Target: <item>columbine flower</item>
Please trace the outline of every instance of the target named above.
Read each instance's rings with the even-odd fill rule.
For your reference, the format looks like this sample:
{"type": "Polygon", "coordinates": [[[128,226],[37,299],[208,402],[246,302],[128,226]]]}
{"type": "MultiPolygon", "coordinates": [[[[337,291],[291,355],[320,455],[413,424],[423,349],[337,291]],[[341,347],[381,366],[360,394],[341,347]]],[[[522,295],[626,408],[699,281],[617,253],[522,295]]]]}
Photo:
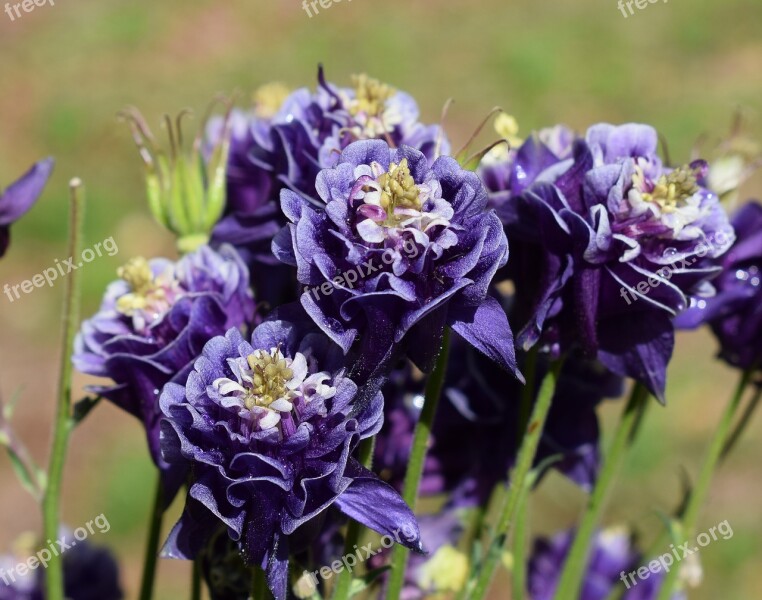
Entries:
{"type": "Polygon", "coordinates": [[[162,461],[159,448],[159,392],[168,381],[183,382],[206,342],[231,328],[245,326],[253,319],[254,303],[249,287],[248,271],[233,248],[224,246],[218,253],[206,246],[175,262],[163,259],[133,259],[118,271],[120,279],[109,286],[99,312],[92,319],[85,321],[75,343],[74,365],[83,373],[112,379],[115,385],[91,387],[92,391],[110,400],[140,420],[145,425],[151,456],[164,473],[166,499],[168,503],[181,483],[181,474],[162,461]]]}
{"type": "Polygon", "coordinates": [[[733,366],[743,369],[762,368],[762,205],[754,201],[743,206],[733,218],[737,239],[733,247],[722,258],[709,262],[722,268],[722,273],[713,283],[717,290],[716,296],[707,298],[699,296],[692,298],[689,308],[677,318],[677,324],[682,327],[693,328],[705,323],[710,325],[720,344],[720,356],[733,366]]]}
{"type": "MultiPolygon", "coordinates": [[[[626,530],[619,528],[612,528],[598,533],[592,540],[587,570],[582,585],[579,600],[607,600],[617,587],[620,591],[622,600],[657,600],[664,573],[649,573],[648,579],[640,579],[635,575],[636,585],[628,578],[628,574],[647,564],[632,543],[626,530]]],[[[574,531],[559,533],[551,539],[539,539],[535,541],[528,569],[528,587],[531,600],[550,600],[554,597],[564,564],[574,539],[574,531]]],[[[687,597],[682,593],[675,593],[671,600],[683,600],[687,597]]]]}
{"type": "Polygon", "coordinates": [[[8,247],[10,239],[10,226],[20,218],[29,210],[39,197],[52,172],[54,162],[52,158],[48,158],[33,165],[27,173],[0,193],[0,259],[4,255],[8,247]]]}
{"type": "Polygon", "coordinates": [[[358,388],[335,360],[337,353],[325,337],[317,333],[302,334],[290,323],[273,320],[257,327],[249,344],[235,328],[207,343],[185,385],[167,384],[161,397],[161,407],[166,419],[162,425],[162,451],[166,461],[191,467],[193,478],[183,515],[171,533],[163,551],[166,557],[193,559],[223,523],[231,539],[236,542],[246,562],[266,569],[269,586],[277,600],[284,600],[287,592],[288,559],[295,534],[308,534],[330,506],[386,536],[403,527],[416,533],[408,546],[421,550],[415,517],[397,493],[351,457],[360,440],[375,435],[381,425],[383,399],[379,393],[364,405],[355,405],[358,388]]]}
{"type": "MultiPolygon", "coordinates": [[[[504,481],[515,462],[522,435],[520,420],[523,386],[503,370],[495,369],[491,361],[456,339],[451,353],[459,359],[450,361],[443,391],[443,397],[434,423],[420,490],[422,496],[449,494],[451,504],[461,508],[477,507],[487,502],[495,486],[504,481]]],[[[572,356],[565,363],[535,460],[535,467],[554,456],[552,467],[585,489],[590,490],[596,481],[600,461],[597,407],[606,398],[618,398],[622,391],[622,381],[598,364],[572,356]]],[[[374,464],[383,478],[401,490],[409,458],[410,445],[423,402],[424,378],[412,368],[394,370],[384,389],[386,416],[384,426],[377,437],[374,464]]],[[[541,364],[539,376],[546,368],[541,364]]]]}
{"type": "Polygon", "coordinates": [[[287,189],[282,193],[282,207],[291,224],[274,239],[274,252],[283,262],[297,267],[299,281],[306,286],[300,301],[311,317],[346,353],[356,341],[362,340],[362,360],[368,365],[381,364],[405,339],[409,356],[426,371],[439,349],[444,327],[448,325],[507,369],[516,371],[511,331],[503,309],[487,292],[495,271],[507,262],[507,241],[497,216],[486,208],[487,195],[475,174],[462,170],[453,159],[442,156],[431,165],[421,152],[407,147],[392,149],[383,141],[356,142],[344,150],[336,167],[322,171],[316,181],[321,203],[315,205],[287,189]]]}
{"type": "MultiPolygon", "coordinates": [[[[449,145],[440,127],[423,125],[419,120],[419,109],[411,96],[365,75],[354,76],[352,88],[341,88],[326,82],[321,69],[318,89],[314,93],[303,87],[287,96],[282,85],[267,85],[256,94],[254,109],[248,113],[234,112],[232,122],[232,142],[229,162],[227,215],[214,229],[214,242],[229,242],[242,250],[248,259],[270,266],[274,263],[270,249],[272,237],[286,222],[278,203],[281,189],[291,189],[309,197],[316,197],[315,180],[320,169],[334,166],[344,148],[354,141],[368,139],[384,139],[396,146],[407,145],[420,149],[430,160],[449,151],[449,145]]],[[[220,120],[216,120],[209,130],[211,141],[219,140],[224,129],[220,120]]]]}
{"type": "MultiPolygon", "coordinates": [[[[515,172],[540,173],[528,177],[529,187],[503,188],[498,211],[514,244],[514,259],[507,270],[516,287],[515,320],[526,324],[517,339],[526,350],[539,342],[554,354],[578,346],[616,373],[642,382],[663,401],[667,365],[674,345],[673,317],[687,306],[686,294],[712,292],[707,282],[718,270],[698,265],[699,257],[723,255],[732,241],[734,233],[716,195],[706,187],[707,166],[701,160],[675,169],[664,167],[657,153],[658,137],[651,127],[639,125],[612,126],[603,124],[592,127],[584,140],[575,140],[571,158],[535,161],[540,167],[531,169],[516,159],[515,172]]],[[[545,150],[528,140],[527,156],[549,156],[545,150]]]]}

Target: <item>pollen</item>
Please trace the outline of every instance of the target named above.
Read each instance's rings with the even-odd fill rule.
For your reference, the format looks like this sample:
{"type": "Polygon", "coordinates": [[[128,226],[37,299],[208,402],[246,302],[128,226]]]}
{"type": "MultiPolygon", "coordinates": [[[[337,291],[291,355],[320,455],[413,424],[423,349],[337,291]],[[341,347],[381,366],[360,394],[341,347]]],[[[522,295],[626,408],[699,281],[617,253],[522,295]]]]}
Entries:
{"type": "MultiPolygon", "coordinates": [[[[698,192],[699,188],[695,172],[690,166],[683,166],[666,175],[662,175],[655,184],[651,192],[642,194],[642,198],[646,201],[658,204],[664,213],[672,213],[685,204],[685,201],[698,192]]],[[[642,181],[642,172],[638,172],[632,178],[637,187],[642,181]]]]}
{"type": "Polygon", "coordinates": [[[117,275],[129,285],[131,292],[120,297],[117,301],[117,309],[120,313],[131,316],[137,311],[147,309],[150,295],[153,300],[162,300],[164,291],[154,286],[154,278],[149,263],[143,257],[137,257],[132,259],[125,265],[117,270],[117,275]]]}
{"type": "Polygon", "coordinates": [[[368,77],[366,74],[359,74],[352,77],[356,97],[349,107],[350,113],[354,116],[360,114],[364,114],[370,117],[381,117],[385,110],[387,101],[397,93],[396,89],[376,79],[368,77]]]}
{"type": "Polygon", "coordinates": [[[407,159],[402,159],[399,164],[392,163],[388,171],[380,176],[377,180],[381,187],[381,194],[380,205],[387,213],[392,221],[395,217],[395,209],[399,208],[420,210],[422,206],[420,200],[420,190],[416,184],[410,172],[407,159]]]}
{"type": "Polygon", "coordinates": [[[263,118],[273,118],[281,108],[291,92],[289,88],[284,84],[279,82],[272,82],[259,87],[253,94],[254,109],[257,116],[263,118]]]}
{"type": "Polygon", "coordinates": [[[252,372],[252,387],[245,400],[246,407],[250,410],[255,406],[268,407],[277,400],[289,396],[289,391],[286,384],[293,378],[294,374],[287,361],[277,348],[269,353],[259,350],[247,357],[247,361],[252,372]]]}

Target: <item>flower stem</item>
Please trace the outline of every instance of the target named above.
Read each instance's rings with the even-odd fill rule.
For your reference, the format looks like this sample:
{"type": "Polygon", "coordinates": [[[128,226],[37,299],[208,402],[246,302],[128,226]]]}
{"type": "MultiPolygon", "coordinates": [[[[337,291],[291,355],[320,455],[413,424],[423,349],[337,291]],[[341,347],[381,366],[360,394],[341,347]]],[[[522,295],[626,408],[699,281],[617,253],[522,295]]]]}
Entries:
{"type": "MultiPolygon", "coordinates": [[[[339,574],[338,579],[333,595],[334,600],[349,600],[352,580],[352,575],[346,568],[339,574]]],[[[344,555],[347,556],[355,552],[354,546],[359,542],[362,529],[362,525],[356,521],[350,520],[347,530],[344,549],[344,555]]],[[[358,451],[358,460],[367,468],[371,468],[372,464],[375,445],[375,436],[361,441],[358,451]]]]}
{"type": "Polygon", "coordinates": [[[762,384],[756,390],[752,398],[743,413],[737,425],[733,431],[728,437],[727,441],[722,451],[721,460],[724,460],[731,452],[748,426],[762,398],[762,384]]]}
{"type": "Polygon", "coordinates": [[[598,526],[610,492],[629,448],[633,440],[633,433],[638,424],[649,395],[647,390],[641,383],[636,383],[633,389],[599,473],[595,487],[588,501],[587,507],[577,531],[560,579],[555,600],[576,600],[579,596],[579,592],[588,558],[590,540],[598,526]]]}
{"type": "Polygon", "coordinates": [[[527,536],[529,528],[528,517],[528,502],[529,490],[527,489],[520,500],[513,537],[512,593],[511,600],[524,600],[526,587],[526,572],[525,568],[526,560],[526,552],[527,536]]]}
{"type": "MultiPolygon", "coordinates": [[[[731,400],[722,415],[693,489],[688,500],[683,517],[681,530],[683,534],[680,543],[690,540],[694,537],[699,513],[707,497],[713,475],[721,458],[729,436],[734,418],[752,376],[751,368],[743,373],[731,400]]],[[[660,600],[668,600],[675,591],[679,569],[674,569],[668,573],[663,582],[658,598],[660,600]]]]}
{"type": "MultiPolygon", "coordinates": [[[[425,398],[420,417],[415,429],[409,461],[404,484],[402,497],[411,509],[415,513],[419,489],[424,467],[431,431],[444,384],[449,356],[450,332],[447,328],[444,334],[442,348],[435,366],[426,383],[425,398]]],[[[391,563],[392,567],[387,588],[386,600],[398,600],[402,589],[409,551],[403,546],[397,545],[393,550],[391,563]]]]}
{"type": "Polygon", "coordinates": [[[515,467],[510,476],[510,487],[499,517],[494,536],[490,544],[483,564],[478,571],[476,580],[469,583],[465,596],[470,599],[480,599],[485,597],[493,578],[511,527],[515,522],[519,507],[543,431],[552,402],[563,361],[558,359],[552,363],[548,373],[542,382],[537,400],[535,404],[520,447],[515,467]]]}
{"type": "Polygon", "coordinates": [[[201,580],[201,567],[200,560],[198,557],[193,563],[192,571],[191,594],[191,600],[201,600],[201,593],[202,589],[201,580]]]}
{"type": "Polygon", "coordinates": [[[163,496],[160,474],[157,478],[155,493],[145,550],[144,563],[140,595],[140,600],[151,600],[153,593],[160,536],[163,517],[163,496]]]}
{"type": "MultiPolygon", "coordinates": [[[[80,270],[73,270],[68,276],[65,288],[62,349],[59,376],[57,406],[47,480],[43,502],[43,516],[44,538],[54,540],[59,538],[60,499],[63,475],[69,436],[71,431],[71,389],[72,367],[71,358],[79,317],[80,270]]],[[[81,192],[82,182],[78,179],[73,179],[70,183],[70,218],[69,257],[81,257],[82,249],[82,229],[84,202],[84,196],[81,192]]],[[[62,559],[59,555],[49,561],[45,577],[46,599],[51,600],[63,600],[64,589],[62,559]]]]}
{"type": "Polygon", "coordinates": [[[254,566],[252,577],[252,600],[268,600],[271,596],[268,589],[264,570],[258,566],[254,566]]]}

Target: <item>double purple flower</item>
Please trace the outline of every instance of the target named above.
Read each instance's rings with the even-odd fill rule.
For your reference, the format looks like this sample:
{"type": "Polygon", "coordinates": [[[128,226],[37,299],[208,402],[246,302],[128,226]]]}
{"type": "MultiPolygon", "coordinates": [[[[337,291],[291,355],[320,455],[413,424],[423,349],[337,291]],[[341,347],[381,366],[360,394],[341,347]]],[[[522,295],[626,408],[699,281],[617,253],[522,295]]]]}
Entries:
{"type": "Polygon", "coordinates": [[[723,255],[735,236],[717,196],[706,187],[707,165],[700,160],[676,169],[666,168],[657,154],[658,138],[654,128],[642,125],[613,126],[604,124],[592,127],[584,138],[570,143],[570,135],[557,135],[550,146],[534,135],[502,165],[504,173],[499,177],[499,167],[491,164],[483,175],[492,192],[492,200],[514,244],[514,257],[506,273],[516,286],[515,318],[524,325],[517,340],[525,350],[539,343],[556,355],[576,346],[595,357],[616,374],[635,378],[663,401],[667,367],[674,345],[674,316],[687,307],[687,294],[712,293],[708,281],[719,269],[702,265],[699,259],[723,255]]]}
{"type": "Polygon", "coordinates": [[[119,270],[120,279],[109,286],[99,311],[93,318],[84,322],[75,343],[74,364],[83,373],[113,380],[114,385],[92,386],[91,391],[108,399],[140,420],[145,427],[151,457],[164,474],[165,500],[169,503],[182,482],[183,474],[162,460],[159,445],[159,394],[168,381],[183,383],[207,341],[233,327],[246,327],[254,316],[254,302],[249,286],[248,270],[232,247],[226,246],[217,251],[204,246],[176,262],[163,259],[134,259],[119,270]]]}
{"type": "Polygon", "coordinates": [[[461,168],[451,157],[440,157],[432,165],[424,154],[410,147],[391,149],[386,142],[377,140],[352,143],[342,152],[337,166],[319,172],[316,185],[319,200],[311,201],[289,190],[283,190],[281,204],[291,224],[277,235],[272,248],[282,262],[297,267],[297,278],[305,287],[300,302],[313,321],[346,352],[356,344],[367,371],[386,363],[402,347],[418,366],[428,371],[439,350],[446,325],[506,369],[516,372],[512,334],[503,308],[488,292],[494,273],[508,261],[508,244],[498,217],[487,208],[487,194],[477,176],[461,168]]]}
{"type": "Polygon", "coordinates": [[[52,172],[54,162],[51,157],[34,164],[20,179],[13,183],[0,193],[0,259],[6,253],[10,240],[10,226],[24,215],[33,205],[41,194],[52,172]]]}
{"type": "Polygon", "coordinates": [[[710,325],[720,344],[720,356],[731,365],[744,370],[762,367],[762,205],[757,202],[752,202],[743,206],[733,218],[737,239],[732,248],[723,257],[711,263],[722,268],[722,274],[713,282],[718,292],[714,297],[693,297],[688,309],[678,317],[677,324],[682,327],[693,328],[705,323],[710,325]]]}
{"type": "Polygon", "coordinates": [[[382,534],[391,535],[401,527],[416,534],[402,541],[414,550],[421,550],[416,518],[396,491],[352,457],[360,441],[377,433],[383,421],[383,397],[377,393],[369,403],[354,404],[359,388],[343,371],[341,352],[320,333],[303,332],[288,321],[269,321],[257,327],[249,344],[236,328],[208,342],[184,385],[169,383],[161,395],[161,407],[166,419],[162,425],[162,453],[166,462],[188,466],[194,474],[183,515],[171,533],[163,551],[168,558],[195,558],[222,525],[239,547],[245,561],[266,569],[268,584],[277,600],[286,600],[289,555],[300,551],[317,532],[329,506],[382,534]]]}
{"type": "MultiPolygon", "coordinates": [[[[286,222],[278,204],[281,189],[290,189],[305,196],[314,197],[316,176],[321,169],[335,165],[342,150],[355,140],[384,139],[397,146],[408,145],[419,149],[430,159],[449,150],[449,145],[440,127],[420,124],[418,106],[411,96],[364,75],[355,76],[353,88],[342,88],[326,82],[321,69],[318,88],[314,93],[304,88],[289,94],[278,83],[265,86],[257,93],[253,110],[249,113],[235,111],[232,116],[232,134],[228,171],[227,214],[213,232],[213,243],[229,242],[239,248],[247,259],[265,265],[265,275],[257,288],[268,286],[266,295],[274,300],[282,300],[289,281],[285,269],[277,269],[271,250],[271,239],[286,222]]],[[[210,141],[222,138],[224,123],[218,120],[209,125],[210,141]]]]}

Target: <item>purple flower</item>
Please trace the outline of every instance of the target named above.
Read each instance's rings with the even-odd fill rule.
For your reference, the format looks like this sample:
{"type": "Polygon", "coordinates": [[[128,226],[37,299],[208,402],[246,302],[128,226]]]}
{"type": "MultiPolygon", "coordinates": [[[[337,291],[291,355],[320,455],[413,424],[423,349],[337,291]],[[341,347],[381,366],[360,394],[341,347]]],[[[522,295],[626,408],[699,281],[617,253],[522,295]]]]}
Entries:
{"type": "Polygon", "coordinates": [[[222,247],[218,252],[204,246],[175,262],[164,259],[134,259],[119,270],[120,279],[108,287],[99,312],[92,318],[84,322],[75,343],[74,365],[82,373],[112,379],[114,384],[89,388],[95,393],[108,399],[140,420],[145,426],[151,457],[164,473],[165,499],[169,503],[182,482],[183,475],[162,460],[159,445],[159,392],[168,381],[183,383],[206,342],[233,327],[245,327],[254,316],[254,303],[249,286],[248,271],[233,247],[222,247]]]}
{"type": "MultiPolygon", "coordinates": [[[[441,404],[434,423],[431,443],[426,459],[421,487],[422,496],[449,494],[449,502],[460,507],[480,506],[487,501],[495,485],[505,481],[514,462],[523,433],[519,430],[523,386],[503,370],[495,368],[490,360],[455,338],[452,353],[459,359],[450,361],[441,404]]],[[[553,467],[585,489],[591,489],[596,479],[600,460],[597,406],[603,399],[620,397],[622,390],[621,379],[611,374],[599,364],[572,357],[565,363],[535,461],[536,467],[553,456],[553,467]]],[[[400,489],[405,475],[413,433],[423,401],[424,380],[409,368],[394,371],[384,390],[386,420],[377,440],[374,465],[384,478],[400,489]]],[[[546,368],[540,364],[540,376],[546,368]]]]}
{"type": "MultiPolygon", "coordinates": [[[[273,276],[278,284],[272,295],[283,301],[290,281],[284,268],[279,269],[270,249],[272,238],[287,222],[280,209],[279,198],[281,189],[290,189],[307,197],[316,198],[315,180],[319,170],[335,165],[342,150],[355,140],[384,139],[397,146],[406,145],[419,149],[430,159],[449,151],[449,145],[440,127],[423,125],[419,121],[419,109],[412,97],[365,75],[353,77],[354,88],[341,88],[325,82],[321,68],[318,88],[315,94],[304,88],[286,95],[283,86],[272,84],[261,89],[257,94],[254,108],[250,113],[234,112],[227,190],[228,203],[227,215],[215,228],[213,241],[231,243],[241,250],[246,260],[266,265],[268,270],[261,283],[273,287],[273,276]]],[[[224,126],[222,120],[215,120],[209,128],[209,139],[214,142],[222,137],[224,126]]]]}
{"type": "MultiPolygon", "coordinates": [[[[121,600],[124,596],[119,585],[119,571],[117,563],[109,550],[94,546],[85,540],[70,548],[63,556],[64,596],[69,600],[121,600]]],[[[23,555],[7,555],[0,557],[0,600],[44,600],[45,569],[40,567],[35,571],[26,570],[26,574],[22,576],[15,571],[18,564],[26,562],[29,556],[33,556],[37,548],[30,546],[28,551],[25,547],[23,555]]]]}
{"type": "Polygon", "coordinates": [[[207,343],[184,387],[173,383],[165,386],[160,403],[166,419],[162,424],[162,453],[167,462],[189,466],[194,476],[182,516],[164,547],[165,557],[192,559],[223,523],[247,563],[259,565],[267,571],[268,583],[277,600],[286,599],[289,554],[300,549],[292,546],[331,506],[385,536],[405,527],[412,535],[402,541],[420,551],[419,531],[414,515],[395,491],[351,457],[360,440],[375,435],[382,424],[383,397],[378,393],[367,404],[355,405],[358,386],[344,374],[339,350],[317,331],[304,333],[286,321],[269,321],[257,327],[249,344],[235,328],[207,343]]]}
{"type": "Polygon", "coordinates": [[[619,375],[632,377],[644,384],[663,401],[667,365],[674,345],[673,317],[687,306],[687,294],[712,292],[708,281],[719,269],[699,265],[700,257],[722,255],[734,238],[733,230],[716,195],[706,187],[706,164],[700,161],[675,169],[665,168],[657,154],[657,132],[645,125],[603,125],[592,126],[585,139],[575,140],[571,156],[564,159],[533,137],[519,150],[512,168],[522,183],[492,190],[499,214],[514,245],[514,257],[505,274],[515,282],[516,298],[513,319],[525,324],[517,339],[525,350],[539,343],[556,355],[577,346],[619,375]]]}
{"type": "Polygon", "coordinates": [[[6,253],[10,240],[10,226],[19,219],[29,210],[39,197],[52,172],[54,162],[51,157],[34,164],[22,177],[0,193],[0,259],[6,253]]]}
{"type": "MultiPolygon", "coordinates": [[[[606,600],[616,587],[623,591],[622,600],[653,600],[657,598],[664,573],[649,574],[649,578],[641,580],[635,576],[635,584],[626,575],[636,570],[643,564],[642,557],[634,547],[627,532],[619,529],[611,529],[598,533],[593,539],[587,569],[583,582],[579,600],[606,600]]],[[[554,597],[564,564],[572,544],[574,535],[573,530],[556,535],[551,539],[539,539],[535,541],[528,569],[528,587],[531,600],[550,600],[554,597]]],[[[672,596],[672,600],[684,600],[685,596],[679,593],[672,596]]]]}
{"type": "Polygon", "coordinates": [[[682,327],[693,328],[705,323],[710,325],[720,344],[720,356],[731,365],[745,370],[762,365],[762,206],[758,202],[752,202],[743,206],[733,218],[737,239],[732,248],[722,258],[710,262],[722,268],[722,273],[713,283],[717,290],[716,297],[692,297],[690,307],[678,317],[677,324],[682,327]]]}
{"type": "Polygon", "coordinates": [[[297,278],[306,287],[300,302],[319,327],[346,352],[359,340],[361,361],[370,366],[384,364],[405,342],[407,353],[419,367],[428,371],[440,347],[444,326],[450,326],[467,341],[511,371],[516,371],[512,334],[503,308],[487,291],[496,270],[507,262],[508,244],[497,216],[486,208],[487,195],[476,174],[462,170],[454,160],[443,156],[430,165],[424,154],[410,147],[391,149],[385,141],[366,141],[353,143],[343,151],[337,165],[318,174],[317,189],[321,202],[314,204],[287,189],[282,192],[282,209],[291,222],[276,238],[272,247],[279,260],[297,267],[297,278]]]}

